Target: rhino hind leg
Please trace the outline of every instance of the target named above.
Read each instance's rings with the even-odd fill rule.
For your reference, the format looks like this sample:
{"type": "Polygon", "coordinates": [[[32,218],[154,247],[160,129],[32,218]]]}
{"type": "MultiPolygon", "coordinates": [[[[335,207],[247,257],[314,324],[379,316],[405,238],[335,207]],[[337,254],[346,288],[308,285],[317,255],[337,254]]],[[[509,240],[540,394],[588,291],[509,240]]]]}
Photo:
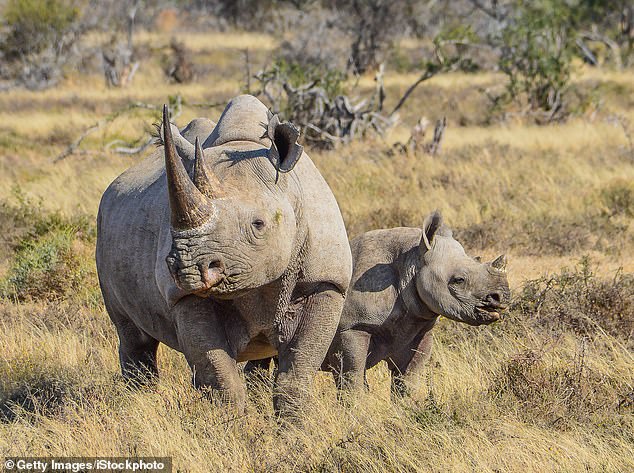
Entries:
{"type": "Polygon", "coordinates": [[[157,364],[157,351],[159,342],[147,334],[137,327],[131,322],[126,322],[119,320],[116,324],[119,337],[119,356],[122,375],[128,384],[135,387],[150,384],[157,380],[159,374],[157,364]]]}

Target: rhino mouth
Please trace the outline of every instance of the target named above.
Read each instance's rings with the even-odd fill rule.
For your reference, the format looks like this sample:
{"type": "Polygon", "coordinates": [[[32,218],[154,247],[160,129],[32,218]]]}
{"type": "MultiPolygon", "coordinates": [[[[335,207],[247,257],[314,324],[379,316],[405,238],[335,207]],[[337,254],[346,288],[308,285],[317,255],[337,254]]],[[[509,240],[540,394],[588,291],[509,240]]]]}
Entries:
{"type": "Polygon", "coordinates": [[[489,324],[494,322],[500,320],[501,316],[501,312],[507,307],[501,306],[496,306],[484,305],[482,306],[476,306],[474,312],[475,319],[478,324],[489,324]]]}
{"type": "Polygon", "coordinates": [[[210,264],[208,268],[201,271],[201,286],[193,292],[196,295],[204,294],[208,292],[214,288],[220,285],[224,281],[226,277],[224,273],[223,269],[220,265],[216,265],[210,264]]]}
{"type": "Polygon", "coordinates": [[[203,280],[203,285],[199,286],[196,290],[192,292],[196,296],[204,298],[213,297],[219,299],[233,299],[247,293],[250,289],[239,284],[239,279],[237,276],[241,273],[222,272],[218,275],[216,280],[216,275],[210,275],[208,270],[207,276],[203,280]]]}

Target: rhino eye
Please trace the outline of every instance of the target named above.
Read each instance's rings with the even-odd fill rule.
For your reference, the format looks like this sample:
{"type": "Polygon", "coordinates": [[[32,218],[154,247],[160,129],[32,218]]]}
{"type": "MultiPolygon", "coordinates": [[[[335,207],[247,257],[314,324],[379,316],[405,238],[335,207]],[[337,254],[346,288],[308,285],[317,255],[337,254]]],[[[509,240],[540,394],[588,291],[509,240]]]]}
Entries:
{"type": "Polygon", "coordinates": [[[261,219],[255,219],[252,223],[253,227],[257,229],[258,230],[263,230],[265,226],[265,222],[261,219]]]}
{"type": "Polygon", "coordinates": [[[461,285],[465,283],[465,278],[460,276],[455,276],[450,279],[450,284],[461,285]]]}

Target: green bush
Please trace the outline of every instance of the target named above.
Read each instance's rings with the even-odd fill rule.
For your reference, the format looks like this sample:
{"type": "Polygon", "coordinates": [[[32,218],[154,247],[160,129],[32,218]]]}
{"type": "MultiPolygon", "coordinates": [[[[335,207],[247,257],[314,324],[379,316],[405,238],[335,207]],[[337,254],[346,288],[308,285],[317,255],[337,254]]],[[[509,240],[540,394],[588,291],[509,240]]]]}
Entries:
{"type": "Polygon", "coordinates": [[[37,53],[52,45],[57,46],[62,38],[73,26],[78,19],[80,11],[74,0],[9,0],[4,11],[4,20],[8,29],[8,33],[2,44],[2,49],[7,59],[18,59],[25,55],[37,53]]]}
{"type": "Polygon", "coordinates": [[[555,2],[546,0],[528,1],[520,0],[513,16],[502,30],[500,36],[501,53],[498,64],[500,69],[508,78],[506,89],[508,101],[524,102],[531,111],[544,111],[548,113],[548,121],[557,118],[563,110],[564,96],[569,83],[576,36],[571,18],[574,13],[573,8],[564,2],[555,2]]]}
{"type": "Polygon", "coordinates": [[[4,280],[0,282],[0,296],[21,300],[58,297],[65,296],[82,287],[90,287],[95,285],[92,245],[95,238],[95,229],[91,219],[85,216],[68,218],[58,213],[45,212],[38,203],[22,197],[17,205],[10,205],[5,202],[0,205],[2,220],[12,220],[15,226],[8,246],[12,253],[9,257],[9,270],[4,280]],[[90,284],[86,284],[86,278],[91,279],[90,284]]]}

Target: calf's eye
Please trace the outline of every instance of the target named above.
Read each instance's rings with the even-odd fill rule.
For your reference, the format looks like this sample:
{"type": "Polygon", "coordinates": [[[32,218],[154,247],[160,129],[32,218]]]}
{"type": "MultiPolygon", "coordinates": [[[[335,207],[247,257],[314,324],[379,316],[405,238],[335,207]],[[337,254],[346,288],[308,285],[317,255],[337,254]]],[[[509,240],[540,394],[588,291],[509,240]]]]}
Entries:
{"type": "Polygon", "coordinates": [[[255,219],[252,223],[253,227],[257,229],[258,230],[262,230],[265,226],[265,222],[261,219],[255,219]]]}
{"type": "Polygon", "coordinates": [[[465,279],[464,277],[456,276],[457,277],[452,277],[450,281],[451,284],[461,285],[465,283],[465,279]]]}

